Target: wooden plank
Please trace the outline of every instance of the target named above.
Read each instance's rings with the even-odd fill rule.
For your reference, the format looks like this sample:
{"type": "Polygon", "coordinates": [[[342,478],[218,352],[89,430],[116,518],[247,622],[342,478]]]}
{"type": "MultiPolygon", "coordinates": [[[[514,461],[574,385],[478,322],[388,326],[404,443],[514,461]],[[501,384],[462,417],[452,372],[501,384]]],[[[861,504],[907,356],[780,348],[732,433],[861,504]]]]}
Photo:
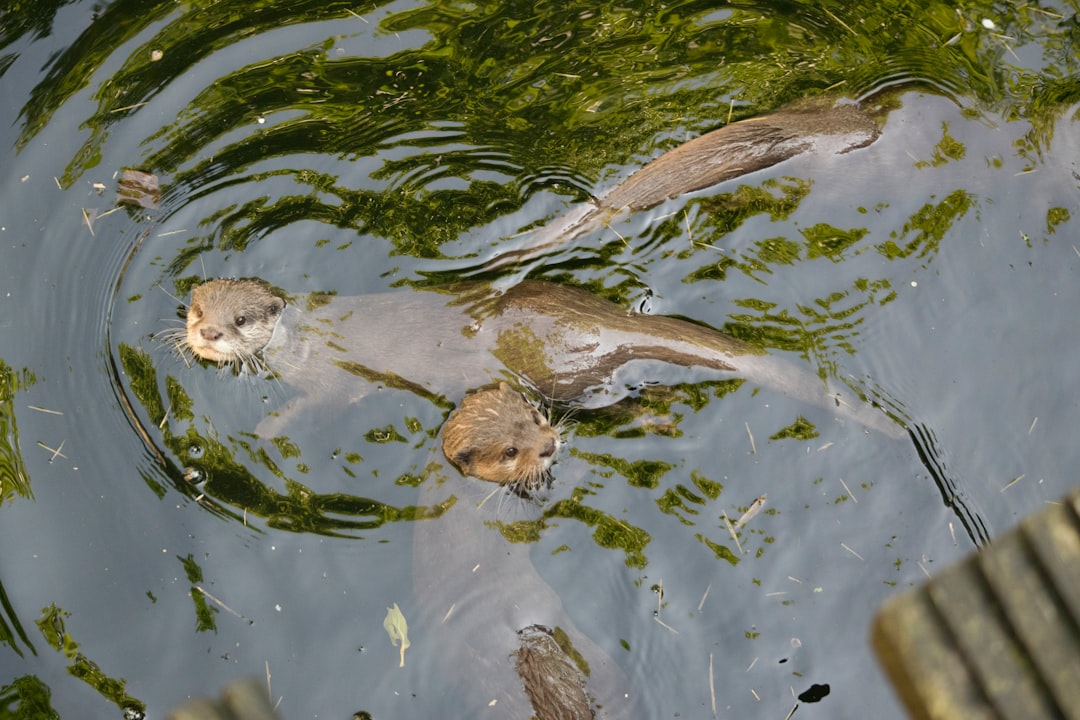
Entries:
{"type": "Polygon", "coordinates": [[[887,602],[873,620],[872,641],[879,658],[912,717],[921,720],[951,720],[955,718],[1006,720],[1080,720],[1080,492],[1074,492],[1061,504],[1047,507],[981,552],[950,568],[921,586],[887,602]]]}

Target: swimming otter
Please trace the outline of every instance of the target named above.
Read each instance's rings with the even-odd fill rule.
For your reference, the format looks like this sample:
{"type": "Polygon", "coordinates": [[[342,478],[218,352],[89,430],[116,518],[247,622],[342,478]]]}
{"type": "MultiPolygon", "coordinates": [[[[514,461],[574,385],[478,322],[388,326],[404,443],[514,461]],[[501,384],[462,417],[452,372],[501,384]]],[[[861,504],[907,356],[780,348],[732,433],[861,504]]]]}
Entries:
{"type": "Polygon", "coordinates": [[[542,487],[561,441],[561,435],[536,408],[526,401],[523,395],[503,382],[495,389],[484,389],[468,395],[448,418],[442,429],[442,446],[445,457],[467,475],[508,486],[516,494],[527,498],[542,487]]]}
{"type": "Polygon", "coordinates": [[[579,206],[525,237],[522,247],[507,251],[505,246],[483,267],[487,270],[501,268],[535,256],[544,250],[564,244],[611,221],[622,212],[638,212],[683,194],[703,189],[727,180],[767,168],[805,152],[844,153],[871,145],[880,135],[878,112],[869,101],[859,104],[839,101],[833,96],[817,96],[796,101],[771,113],[739,121],[693,139],[659,156],[628,177],[602,196],[579,206]]]}
{"type": "Polygon", "coordinates": [[[506,379],[526,384],[551,399],[595,407],[610,404],[628,392],[619,378],[646,360],[711,369],[723,376],[740,376],[803,401],[825,407],[896,439],[906,435],[895,421],[850,393],[835,391],[811,373],[707,327],[670,317],[633,314],[584,290],[542,281],[525,281],[496,296],[485,283],[468,283],[432,290],[396,292],[353,297],[309,296],[304,311],[288,304],[259,279],[221,279],[194,288],[184,337],[176,341],[199,357],[215,362],[265,365],[279,378],[304,392],[294,405],[321,404],[360,399],[378,382],[428,395],[462,398],[468,390],[506,379]],[[355,382],[348,373],[372,382],[355,382]]]}
{"type": "MultiPolygon", "coordinates": [[[[628,314],[618,306],[579,289],[540,281],[525,281],[498,295],[479,282],[438,289],[351,297],[310,296],[296,305],[288,304],[262,280],[223,280],[203,284],[193,290],[184,337],[177,340],[199,357],[218,363],[264,366],[303,393],[300,403],[330,403],[362,397],[379,381],[425,394],[462,398],[469,389],[515,378],[553,399],[606,405],[625,392],[619,375],[636,362],[656,361],[711,369],[722,375],[742,375],[803,400],[834,409],[890,436],[903,435],[888,417],[861,401],[835,395],[815,376],[712,329],[670,317],[628,314]]],[[[528,544],[507,542],[487,509],[463,498],[477,495],[475,483],[457,473],[447,473],[440,483],[424,482],[421,505],[445,504],[447,494],[456,499],[439,519],[416,523],[414,549],[416,594],[429,632],[446,635],[463,683],[463,699],[477,715],[494,700],[496,717],[586,720],[593,717],[626,718],[635,714],[631,686],[612,659],[573,624],[555,593],[532,568],[528,544]],[[571,662],[570,657],[582,657],[589,667],[571,662]]],[[[538,413],[507,386],[464,400],[443,441],[449,457],[462,463],[464,471],[491,473],[498,480],[518,473],[492,459],[505,454],[500,443],[476,454],[474,439],[502,439],[473,422],[483,415],[524,420],[523,436],[543,441],[518,457],[546,466],[554,455],[538,413]]]]}
{"type": "MultiPolygon", "coordinates": [[[[415,595],[424,616],[424,646],[444,658],[449,676],[457,681],[459,694],[450,716],[553,720],[630,720],[644,717],[634,687],[610,656],[577,627],[564,608],[561,599],[538,574],[530,558],[530,544],[508,541],[498,526],[499,515],[508,512],[507,503],[480,502],[485,492],[476,481],[451,472],[438,482],[424,481],[420,499],[424,506],[447,505],[447,495],[455,500],[438,519],[418,522],[414,530],[413,564],[415,595]]],[[[529,510],[532,503],[511,497],[518,504],[510,510],[529,510]]]]}

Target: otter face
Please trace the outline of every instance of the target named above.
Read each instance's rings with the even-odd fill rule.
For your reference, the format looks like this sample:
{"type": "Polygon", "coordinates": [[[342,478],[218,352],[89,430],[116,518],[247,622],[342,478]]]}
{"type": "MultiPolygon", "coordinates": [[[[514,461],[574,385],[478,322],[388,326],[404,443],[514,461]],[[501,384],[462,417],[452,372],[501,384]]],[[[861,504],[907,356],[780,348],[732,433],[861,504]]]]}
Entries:
{"type": "Polygon", "coordinates": [[[217,279],[198,286],[193,290],[186,321],[186,346],[198,357],[221,365],[232,364],[243,366],[256,359],[257,355],[270,341],[278,318],[285,306],[284,300],[271,292],[266,283],[253,279],[217,279]]]}
{"type": "Polygon", "coordinates": [[[443,429],[443,451],[447,459],[467,475],[508,486],[516,493],[526,497],[543,488],[561,442],[559,431],[550,425],[547,419],[518,392],[501,382],[498,388],[479,391],[466,397],[458,408],[452,413],[443,429]]]}

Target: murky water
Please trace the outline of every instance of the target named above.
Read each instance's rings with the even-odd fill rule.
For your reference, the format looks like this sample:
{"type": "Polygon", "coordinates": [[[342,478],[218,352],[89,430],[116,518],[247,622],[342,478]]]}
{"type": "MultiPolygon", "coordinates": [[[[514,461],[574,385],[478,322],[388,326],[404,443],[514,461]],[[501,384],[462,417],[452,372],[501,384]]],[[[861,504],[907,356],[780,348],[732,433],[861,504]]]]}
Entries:
{"type": "Polygon", "coordinates": [[[269,675],[283,717],[456,717],[455,648],[427,643],[411,567],[419,474],[432,456],[446,407],[402,390],[384,389],[353,405],[300,416],[278,444],[254,436],[257,422],[289,402],[290,388],[182,362],[155,333],[179,325],[185,290],[203,276],[260,276],[291,292],[332,291],[346,296],[476,277],[512,283],[516,269],[485,274],[482,263],[532,229],[612,186],[660,152],[717,127],[826,90],[852,98],[894,87],[879,140],[850,154],[808,153],[766,170],[659,205],[545,253],[528,275],[587,288],[627,307],[687,317],[753,342],[813,372],[849,382],[902,417],[913,438],[897,442],[748,382],[734,391],[704,372],[649,367],[625,410],[578,412],[532,561],[577,624],[629,677],[642,718],[711,716],[754,717],[784,717],[798,701],[800,717],[903,717],[867,646],[867,624],[879,603],[989,540],[1076,483],[1078,269],[1076,71],[1069,35],[1075,6],[1024,6],[1009,17],[933,4],[917,17],[888,6],[523,5],[177,2],[56,3],[0,10],[0,148],[0,354],[6,382],[0,389],[0,709],[43,703],[62,717],[119,717],[125,707],[160,716],[191,695],[213,695],[232,678],[269,675]],[[160,207],[117,205],[117,174],[126,167],[159,177],[160,207]],[[395,601],[413,624],[404,668],[381,623],[395,601]],[[725,527],[761,495],[768,502],[734,542],[725,527]],[[800,416],[814,426],[810,439],[786,437],[800,416]],[[796,699],[816,683],[830,688],[818,703],[796,699]]]}

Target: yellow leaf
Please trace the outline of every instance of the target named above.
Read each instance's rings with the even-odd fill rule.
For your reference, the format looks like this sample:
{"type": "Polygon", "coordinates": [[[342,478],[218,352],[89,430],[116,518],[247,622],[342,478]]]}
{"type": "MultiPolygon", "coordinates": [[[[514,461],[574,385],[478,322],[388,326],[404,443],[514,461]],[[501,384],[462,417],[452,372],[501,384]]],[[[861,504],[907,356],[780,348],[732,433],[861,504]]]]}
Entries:
{"type": "Polygon", "coordinates": [[[387,614],[384,620],[383,625],[390,638],[392,645],[397,646],[399,639],[401,643],[400,650],[400,662],[399,667],[404,667],[405,662],[404,655],[405,651],[410,645],[407,635],[407,623],[403,614],[395,602],[393,607],[387,609],[387,614]]]}

